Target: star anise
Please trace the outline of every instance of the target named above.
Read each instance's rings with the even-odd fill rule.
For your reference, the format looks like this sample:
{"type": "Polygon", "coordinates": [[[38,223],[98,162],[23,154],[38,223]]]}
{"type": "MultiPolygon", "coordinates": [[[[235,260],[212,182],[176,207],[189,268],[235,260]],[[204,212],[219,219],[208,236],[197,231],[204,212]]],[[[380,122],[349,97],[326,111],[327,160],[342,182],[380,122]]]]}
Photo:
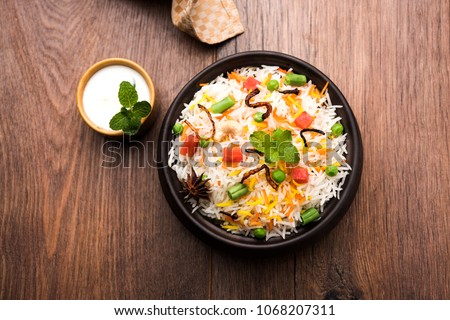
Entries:
{"type": "Polygon", "coordinates": [[[191,169],[191,174],[188,174],[186,180],[182,182],[183,186],[183,190],[181,192],[185,193],[189,196],[194,198],[198,202],[200,198],[208,199],[209,197],[208,193],[209,189],[207,182],[211,179],[203,179],[204,173],[199,176],[195,173],[195,170],[191,169]]]}

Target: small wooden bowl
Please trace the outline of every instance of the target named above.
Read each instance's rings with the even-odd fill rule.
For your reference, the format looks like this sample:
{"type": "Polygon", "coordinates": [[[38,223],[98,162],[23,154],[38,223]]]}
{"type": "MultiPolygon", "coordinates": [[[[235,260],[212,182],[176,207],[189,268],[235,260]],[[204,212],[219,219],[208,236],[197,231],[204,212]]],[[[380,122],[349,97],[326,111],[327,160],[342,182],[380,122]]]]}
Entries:
{"type": "Polygon", "coordinates": [[[149,89],[151,111],[149,115],[141,120],[142,124],[137,135],[144,133],[151,125],[156,117],[155,102],[155,91],[153,82],[147,72],[140,66],[134,62],[123,58],[110,58],[98,62],[93,65],[84,73],[79,82],[76,94],[77,107],[82,119],[94,130],[109,137],[119,137],[124,135],[123,131],[108,130],[98,126],[87,116],[83,103],[83,96],[85,88],[89,80],[96,72],[105,67],[115,65],[122,65],[133,69],[139,73],[144,78],[149,89]]]}

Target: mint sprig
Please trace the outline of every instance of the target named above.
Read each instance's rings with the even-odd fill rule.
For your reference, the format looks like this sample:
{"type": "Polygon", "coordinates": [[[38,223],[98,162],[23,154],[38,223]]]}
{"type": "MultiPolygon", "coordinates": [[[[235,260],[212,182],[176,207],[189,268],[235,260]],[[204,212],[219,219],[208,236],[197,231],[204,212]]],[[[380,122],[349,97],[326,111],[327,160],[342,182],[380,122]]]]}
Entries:
{"type": "Polygon", "coordinates": [[[141,119],[147,116],[151,110],[151,106],[149,102],[145,101],[138,101],[138,94],[134,85],[124,80],[120,85],[118,95],[119,101],[122,106],[121,111],[113,116],[109,123],[110,128],[113,130],[122,130],[125,134],[132,135],[136,134],[138,132],[141,125],[141,119]]]}
{"type": "Polygon", "coordinates": [[[250,142],[254,148],[261,152],[263,152],[267,163],[272,163],[281,160],[285,161],[288,163],[298,163],[300,160],[299,153],[297,149],[292,142],[292,135],[290,130],[285,130],[277,129],[270,135],[262,131],[257,131],[253,132],[250,136],[250,142]]]}

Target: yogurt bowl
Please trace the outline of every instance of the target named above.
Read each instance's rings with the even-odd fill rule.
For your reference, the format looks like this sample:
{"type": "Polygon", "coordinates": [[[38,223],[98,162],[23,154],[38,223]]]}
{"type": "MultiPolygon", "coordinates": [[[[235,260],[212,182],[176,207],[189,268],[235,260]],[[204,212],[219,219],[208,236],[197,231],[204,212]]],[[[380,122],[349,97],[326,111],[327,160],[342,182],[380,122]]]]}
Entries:
{"type": "Polygon", "coordinates": [[[139,101],[148,101],[151,106],[150,114],[141,119],[141,125],[138,134],[141,134],[149,128],[156,115],[155,108],[155,90],[152,80],[146,71],[140,66],[134,62],[123,58],[110,58],[96,63],[89,68],[80,79],[77,90],[76,97],[78,110],[82,118],[93,130],[110,137],[119,137],[123,135],[123,131],[109,129],[109,122],[112,117],[121,110],[121,106],[118,97],[118,89],[122,81],[127,81],[134,85],[138,94],[139,101]]]}

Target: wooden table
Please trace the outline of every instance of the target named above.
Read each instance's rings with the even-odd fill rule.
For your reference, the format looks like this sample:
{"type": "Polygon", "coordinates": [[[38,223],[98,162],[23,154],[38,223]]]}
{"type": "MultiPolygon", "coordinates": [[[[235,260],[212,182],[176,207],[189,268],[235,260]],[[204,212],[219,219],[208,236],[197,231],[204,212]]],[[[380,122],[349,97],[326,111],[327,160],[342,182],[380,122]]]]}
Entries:
{"type": "Polygon", "coordinates": [[[170,1],[69,1],[5,1],[1,1],[0,20],[0,75],[2,100],[0,130],[0,298],[9,299],[372,299],[450,299],[449,139],[450,79],[450,4],[449,0],[407,1],[381,0],[236,1],[246,33],[215,47],[202,44],[171,26],[170,1]],[[276,50],[294,55],[318,67],[341,88],[359,121],[365,150],[365,165],[360,189],[350,210],[336,228],[316,243],[275,258],[241,258],[212,249],[189,232],[174,216],[162,196],[156,168],[138,165],[148,157],[152,159],[156,151],[154,146],[165,111],[184,84],[199,71],[218,59],[233,53],[253,49],[276,50]],[[102,146],[107,140],[90,129],[81,119],[76,109],[75,94],[78,79],[91,64],[108,57],[123,57],[136,61],[148,71],[156,84],[159,119],[141,141],[149,142],[147,149],[123,148],[124,167],[102,169],[102,146]]]}

